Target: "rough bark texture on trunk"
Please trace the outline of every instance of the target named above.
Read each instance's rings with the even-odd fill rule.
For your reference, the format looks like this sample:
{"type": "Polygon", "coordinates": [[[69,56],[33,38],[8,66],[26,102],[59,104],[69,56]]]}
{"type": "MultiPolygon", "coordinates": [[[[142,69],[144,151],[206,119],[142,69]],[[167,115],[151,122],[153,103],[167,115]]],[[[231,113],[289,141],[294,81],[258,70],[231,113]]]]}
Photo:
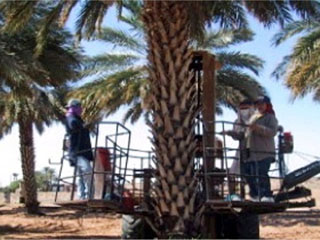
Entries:
{"type": "Polygon", "coordinates": [[[37,200],[37,189],[35,175],[35,161],[34,148],[33,133],[32,122],[25,117],[20,117],[18,122],[19,126],[20,148],[21,160],[22,164],[23,178],[25,189],[25,203],[28,213],[33,214],[38,213],[38,206],[39,204],[37,200]]]}
{"type": "Polygon", "coordinates": [[[172,1],[145,1],[143,19],[146,26],[148,46],[148,52],[152,105],[153,122],[151,127],[153,136],[153,144],[157,162],[157,183],[155,187],[157,220],[161,227],[162,237],[191,236],[195,214],[194,206],[196,181],[193,175],[193,157],[195,149],[194,132],[194,119],[196,115],[196,93],[189,67],[192,60],[192,52],[189,46],[189,30],[187,20],[188,16],[183,3],[172,1]]]}

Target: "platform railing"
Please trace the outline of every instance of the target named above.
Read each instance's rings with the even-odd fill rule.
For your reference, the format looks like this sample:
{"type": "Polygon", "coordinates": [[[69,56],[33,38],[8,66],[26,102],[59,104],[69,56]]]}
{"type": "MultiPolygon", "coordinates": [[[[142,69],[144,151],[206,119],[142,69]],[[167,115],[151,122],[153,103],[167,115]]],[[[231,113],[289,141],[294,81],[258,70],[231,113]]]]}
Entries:
{"type": "MultiPolygon", "coordinates": [[[[218,121],[210,124],[215,124],[216,135],[222,142],[222,149],[214,148],[215,158],[215,165],[214,169],[204,169],[204,175],[203,177],[204,181],[212,181],[213,184],[207,184],[207,186],[215,185],[215,190],[216,194],[212,197],[207,196],[207,200],[218,199],[225,201],[230,201],[232,200],[229,196],[233,194],[237,194],[239,196],[244,200],[246,197],[244,193],[245,185],[245,179],[248,179],[249,177],[254,178],[257,185],[259,199],[261,200],[261,190],[258,186],[260,181],[262,181],[266,178],[262,176],[261,177],[257,171],[256,174],[248,176],[242,173],[238,174],[230,173],[230,167],[232,161],[242,161],[239,158],[240,154],[237,156],[236,152],[239,151],[237,142],[230,139],[226,139],[226,135],[225,132],[235,125],[235,123],[226,121],[218,121]],[[217,156],[217,151],[220,150],[223,152],[222,156],[217,156]],[[229,147],[231,140],[236,147],[229,147]],[[233,185],[237,185],[236,190],[231,189],[233,185]]],[[[273,167],[269,172],[277,173],[276,176],[269,176],[270,180],[273,184],[275,180],[278,181],[279,186],[281,185],[282,177],[280,178],[279,167],[273,167]]],[[[276,162],[278,161],[278,147],[277,151],[270,153],[275,156],[276,162]]],[[[279,187],[272,189],[275,194],[279,191],[279,187]]],[[[204,157],[206,157],[206,153],[208,149],[203,149],[204,157]]],[[[248,126],[241,124],[237,124],[243,127],[248,127],[248,126]]],[[[207,125],[211,123],[207,123],[203,125],[207,125]]]]}

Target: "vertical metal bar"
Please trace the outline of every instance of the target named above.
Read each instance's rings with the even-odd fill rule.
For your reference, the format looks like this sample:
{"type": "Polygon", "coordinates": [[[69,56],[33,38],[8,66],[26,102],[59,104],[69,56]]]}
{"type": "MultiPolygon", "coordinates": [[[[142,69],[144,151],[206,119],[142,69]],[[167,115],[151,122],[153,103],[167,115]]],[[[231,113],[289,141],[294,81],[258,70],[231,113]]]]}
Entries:
{"type": "Polygon", "coordinates": [[[151,180],[150,182],[151,178],[150,169],[147,169],[143,171],[144,175],[143,182],[143,197],[145,202],[147,202],[149,199],[149,195],[151,184],[151,180]]]}
{"type": "Polygon", "coordinates": [[[282,144],[283,142],[283,129],[281,128],[279,129],[278,142],[278,156],[279,170],[279,174],[280,178],[284,178],[284,163],[283,165],[284,161],[284,157],[282,144]]]}
{"type": "Polygon", "coordinates": [[[66,152],[67,149],[65,143],[66,145],[67,135],[68,134],[65,134],[63,140],[63,147],[62,145],[63,154],[60,161],[60,167],[59,171],[57,187],[55,197],[55,202],[56,202],[58,198],[58,194],[60,190],[60,184],[62,172],[64,160],[66,156],[65,152],[66,152]]]}
{"type": "MultiPolygon", "coordinates": [[[[244,164],[243,162],[244,158],[243,160],[243,154],[246,153],[246,147],[245,149],[241,149],[241,146],[244,145],[240,143],[239,146],[239,159],[240,163],[239,161],[240,172],[239,170],[240,176],[239,175],[240,183],[240,195],[243,200],[245,197],[245,185],[244,178],[243,173],[244,175],[243,168],[244,168],[243,165],[244,164]]],[[[239,140],[242,141],[246,141],[243,139],[239,140]]]]}
{"type": "Polygon", "coordinates": [[[73,178],[72,187],[71,198],[71,202],[74,198],[75,184],[77,175],[77,171],[78,167],[77,164],[78,160],[76,157],[76,162],[75,164],[73,178]]]}
{"type": "Polygon", "coordinates": [[[117,123],[116,126],[115,140],[116,145],[119,145],[117,143],[119,132],[119,123],[117,123]]]}
{"type": "Polygon", "coordinates": [[[140,157],[140,169],[143,169],[143,157],[140,157]]]}
{"type": "Polygon", "coordinates": [[[111,197],[113,197],[114,191],[114,183],[115,177],[116,161],[116,143],[114,143],[113,150],[113,164],[112,171],[111,186],[111,192],[110,190],[111,197]]]}
{"type": "MultiPolygon", "coordinates": [[[[117,182],[117,186],[114,186],[115,189],[116,187],[118,191],[119,189],[119,183],[121,175],[121,165],[122,151],[120,150],[122,150],[120,147],[119,156],[119,168],[118,170],[116,164],[115,167],[115,171],[114,178],[118,177],[116,178],[118,179],[114,179],[112,182],[112,183],[117,182]]],[[[116,126],[115,140],[115,144],[114,147],[116,153],[117,150],[116,149],[118,145],[118,144],[117,140],[118,142],[119,130],[119,123],[117,123],[116,126]]],[[[113,188],[113,190],[112,193],[114,190],[113,188]]]]}
{"type": "Polygon", "coordinates": [[[128,136],[128,141],[127,150],[125,162],[124,174],[123,179],[122,189],[121,196],[123,196],[124,189],[125,187],[125,183],[127,172],[128,163],[129,159],[129,155],[131,140],[131,133],[127,128],[128,136]]]}
{"type": "Polygon", "coordinates": [[[121,150],[120,149],[119,164],[119,170],[117,182],[118,182],[117,186],[118,190],[118,193],[121,194],[121,190],[122,186],[121,182],[122,178],[122,159],[123,157],[122,148],[120,148],[121,150]]]}
{"type": "Polygon", "coordinates": [[[260,202],[261,200],[261,195],[260,182],[260,178],[261,176],[259,174],[259,165],[257,160],[254,161],[255,165],[256,173],[255,172],[256,177],[255,175],[255,180],[258,191],[258,196],[260,202]]]}
{"type": "Polygon", "coordinates": [[[57,187],[55,197],[55,202],[57,201],[59,190],[60,192],[60,182],[62,173],[63,165],[63,161],[65,157],[65,156],[64,152],[63,155],[61,159],[61,163],[60,163],[61,165],[60,166],[58,178],[57,187]]]}
{"type": "Polygon", "coordinates": [[[136,174],[135,172],[137,171],[134,169],[133,170],[133,181],[132,179],[133,185],[133,198],[137,197],[136,196],[136,181],[135,183],[136,176],[135,178],[136,174]]]}
{"type": "Polygon", "coordinates": [[[95,167],[96,157],[97,153],[96,153],[98,145],[99,131],[99,122],[96,126],[96,135],[94,151],[93,158],[93,164],[91,173],[91,177],[89,193],[89,199],[92,199],[94,196],[94,190],[93,192],[94,181],[95,167]]]}
{"type": "MultiPolygon", "coordinates": [[[[228,161],[226,145],[225,135],[223,135],[223,150],[224,148],[223,155],[224,160],[225,158],[226,163],[225,165],[227,180],[228,194],[232,193],[230,191],[230,178],[228,165],[228,161]]],[[[223,121],[222,126],[222,131],[225,132],[225,124],[223,121]]],[[[223,197],[223,193],[222,191],[222,195],[223,197]]],[[[222,163],[222,168],[223,166],[223,165],[222,163]]],[[[223,158],[222,161],[223,162],[223,158]]],[[[231,198],[230,199],[231,201],[231,198]]]]}

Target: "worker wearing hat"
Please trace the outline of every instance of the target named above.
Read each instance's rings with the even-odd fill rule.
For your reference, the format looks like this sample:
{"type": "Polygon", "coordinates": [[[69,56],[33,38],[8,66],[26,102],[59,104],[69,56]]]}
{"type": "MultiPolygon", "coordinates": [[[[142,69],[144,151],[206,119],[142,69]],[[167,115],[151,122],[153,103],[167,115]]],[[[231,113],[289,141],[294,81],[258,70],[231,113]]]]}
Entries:
{"type": "MultiPolygon", "coordinates": [[[[238,108],[238,116],[236,120],[233,125],[233,129],[224,132],[224,134],[231,136],[235,140],[239,140],[239,145],[238,150],[236,153],[236,159],[232,163],[231,168],[230,166],[229,173],[231,174],[230,181],[230,200],[237,201],[241,200],[239,196],[235,194],[236,192],[236,181],[235,183],[236,176],[241,174],[240,169],[243,161],[246,156],[245,151],[246,153],[245,140],[245,134],[247,126],[251,117],[254,112],[254,102],[249,99],[245,99],[239,103],[238,108]]],[[[227,200],[229,197],[227,195],[227,200]]]]}
{"type": "Polygon", "coordinates": [[[91,176],[92,168],[90,163],[93,159],[92,149],[90,139],[89,131],[84,125],[84,123],[81,117],[82,111],[81,102],[77,99],[70,99],[66,107],[67,110],[66,115],[66,128],[67,134],[69,138],[69,149],[68,147],[70,164],[77,168],[78,184],[77,191],[80,199],[86,199],[93,194],[90,190],[91,184],[91,176]]]}
{"type": "Polygon", "coordinates": [[[266,96],[261,96],[256,99],[255,103],[256,113],[251,118],[249,122],[249,127],[246,133],[246,140],[247,156],[243,165],[243,172],[248,176],[247,180],[250,190],[250,195],[253,201],[274,202],[271,191],[270,180],[268,173],[271,163],[275,161],[275,143],[274,138],[277,132],[278,124],[271,102],[270,98],[266,96]]]}

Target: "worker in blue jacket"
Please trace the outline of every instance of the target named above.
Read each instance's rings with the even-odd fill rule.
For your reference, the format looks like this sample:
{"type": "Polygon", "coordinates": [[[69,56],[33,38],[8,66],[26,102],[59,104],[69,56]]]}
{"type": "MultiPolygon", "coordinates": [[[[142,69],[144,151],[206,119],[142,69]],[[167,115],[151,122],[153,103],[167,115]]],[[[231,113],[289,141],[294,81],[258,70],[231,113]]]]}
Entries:
{"type": "Polygon", "coordinates": [[[88,199],[93,193],[93,191],[90,191],[91,183],[91,178],[92,168],[89,162],[93,161],[93,157],[89,131],[84,125],[84,122],[81,117],[82,111],[81,102],[77,99],[71,99],[68,103],[67,107],[66,120],[66,129],[69,140],[68,148],[70,164],[73,166],[77,167],[78,183],[77,191],[80,199],[88,199]]]}

